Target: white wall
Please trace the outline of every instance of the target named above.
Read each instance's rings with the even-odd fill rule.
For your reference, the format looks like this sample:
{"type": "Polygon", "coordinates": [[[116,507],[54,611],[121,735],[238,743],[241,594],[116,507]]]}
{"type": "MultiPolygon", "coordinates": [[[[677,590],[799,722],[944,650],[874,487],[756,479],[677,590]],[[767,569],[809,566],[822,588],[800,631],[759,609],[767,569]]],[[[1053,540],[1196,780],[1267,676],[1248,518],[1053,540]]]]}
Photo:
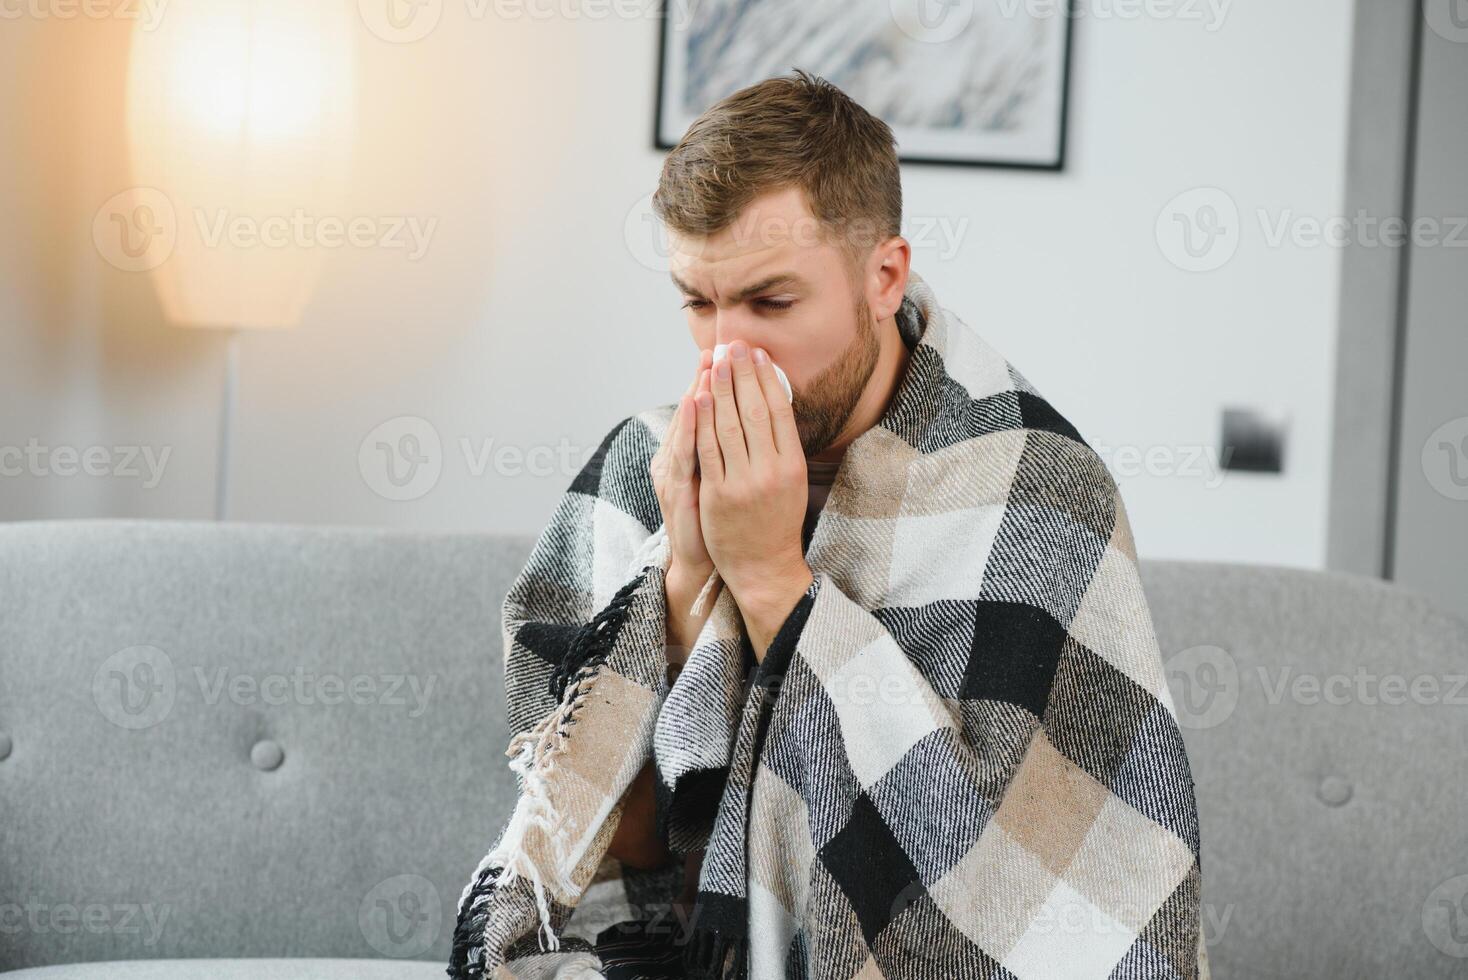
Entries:
{"type": "MultiPolygon", "coordinates": [[[[415,44],[388,44],[362,29],[359,175],[345,216],[405,216],[436,225],[426,255],[414,262],[398,248],[335,251],[318,292],[297,330],[244,335],[233,516],[237,519],[537,531],[579,463],[616,419],[677,396],[695,355],[642,213],[662,159],[650,146],[658,26],[652,18],[476,19],[467,0],[446,0],[439,28],[415,44]],[[364,478],[357,450],[373,427],[404,414],[428,419],[442,440],[441,474],[430,491],[410,501],[385,500],[364,478]],[[462,442],[529,448],[571,446],[575,458],[544,476],[471,470],[462,442]]],[[[908,216],[966,230],[951,256],[938,238],[915,248],[914,264],[945,304],[1009,356],[1096,447],[1158,448],[1152,473],[1117,472],[1143,555],[1323,565],[1328,441],[1339,253],[1330,247],[1269,247],[1254,210],[1328,218],[1342,199],[1351,9],[1335,0],[1234,0],[1220,25],[1179,18],[1088,17],[1077,24],[1068,170],[1060,175],[908,165],[903,174],[908,216]],[[1174,195],[1200,186],[1220,187],[1244,214],[1237,255],[1216,272],[1185,272],[1167,260],[1154,226],[1174,195]],[[1288,413],[1292,427],[1284,477],[1221,476],[1195,459],[1193,446],[1215,457],[1223,404],[1261,405],[1288,413]]],[[[96,207],[127,184],[121,116],[128,24],[25,19],[0,29],[0,63],[18,84],[0,89],[0,210],[10,234],[0,236],[0,445],[145,445],[171,454],[156,488],[129,477],[11,475],[0,482],[0,519],[108,515],[207,517],[211,513],[215,417],[222,337],[165,325],[146,278],[107,266],[90,241],[96,207]]]]}

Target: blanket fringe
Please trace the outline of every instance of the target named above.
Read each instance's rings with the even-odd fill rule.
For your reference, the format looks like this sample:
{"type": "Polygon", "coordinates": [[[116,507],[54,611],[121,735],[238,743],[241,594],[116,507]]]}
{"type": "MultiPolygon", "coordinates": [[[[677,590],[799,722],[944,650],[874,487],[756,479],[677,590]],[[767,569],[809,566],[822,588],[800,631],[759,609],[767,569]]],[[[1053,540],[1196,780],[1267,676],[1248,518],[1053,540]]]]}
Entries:
{"type": "Polygon", "coordinates": [[[683,969],[688,980],[748,980],[748,939],[746,935],[730,933],[701,925],[693,928],[683,954],[683,969]],[[734,957],[728,973],[724,972],[731,953],[734,957]]]}
{"type": "Polygon", "coordinates": [[[716,568],[706,581],[690,609],[689,615],[694,618],[701,616],[712,596],[721,582],[720,574],[716,568]]]}
{"type": "Polygon", "coordinates": [[[554,760],[549,751],[556,720],[553,714],[535,728],[512,739],[509,750],[513,755],[508,767],[520,777],[522,795],[494,853],[502,867],[500,883],[505,886],[520,878],[525,878],[531,886],[536,900],[543,949],[559,950],[559,941],[552,924],[543,870],[532,860],[525,845],[527,835],[533,830],[540,831],[550,848],[552,865],[549,872],[562,894],[574,896],[577,890],[572,879],[569,833],[551,798],[547,776],[554,770],[554,760]]]}
{"type": "Polygon", "coordinates": [[[523,878],[529,883],[534,895],[539,923],[539,947],[544,951],[559,951],[560,943],[553,921],[547,881],[573,901],[579,891],[573,879],[575,867],[569,830],[552,797],[549,777],[555,772],[555,760],[576,712],[590,692],[586,683],[608,657],[624,624],[636,589],[646,581],[647,567],[636,578],[624,585],[601,611],[577,633],[549,680],[549,692],[558,705],[533,727],[512,737],[506,750],[510,769],[517,774],[522,794],[497,844],[485,855],[461,898],[451,963],[451,977],[482,978],[489,902],[491,891],[523,878]],[[531,831],[540,831],[550,852],[550,869],[542,869],[532,858],[525,844],[531,831]],[[477,947],[480,956],[470,958],[477,947]]]}
{"type": "Polygon", "coordinates": [[[458,915],[452,942],[447,975],[454,980],[481,980],[484,976],[484,955],[483,942],[488,920],[488,909],[499,871],[486,854],[468,883],[460,900],[458,915]]]}

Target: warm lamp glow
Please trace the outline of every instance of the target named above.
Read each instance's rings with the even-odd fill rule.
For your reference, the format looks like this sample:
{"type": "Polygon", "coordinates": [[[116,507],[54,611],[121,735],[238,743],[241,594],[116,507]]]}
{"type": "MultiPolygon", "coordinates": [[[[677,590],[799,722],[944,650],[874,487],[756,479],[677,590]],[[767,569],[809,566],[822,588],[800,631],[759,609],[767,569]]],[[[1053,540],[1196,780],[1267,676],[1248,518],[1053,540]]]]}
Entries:
{"type": "Polygon", "coordinates": [[[282,327],[297,322],[334,239],[320,230],[350,220],[340,209],[350,161],[355,91],[352,18],[341,0],[190,0],[169,5],[158,24],[140,20],[133,34],[128,96],[130,141],[135,185],[160,192],[149,197],[160,207],[172,207],[178,229],[171,253],[153,272],[169,319],[185,325],[228,327],[282,327]]]}

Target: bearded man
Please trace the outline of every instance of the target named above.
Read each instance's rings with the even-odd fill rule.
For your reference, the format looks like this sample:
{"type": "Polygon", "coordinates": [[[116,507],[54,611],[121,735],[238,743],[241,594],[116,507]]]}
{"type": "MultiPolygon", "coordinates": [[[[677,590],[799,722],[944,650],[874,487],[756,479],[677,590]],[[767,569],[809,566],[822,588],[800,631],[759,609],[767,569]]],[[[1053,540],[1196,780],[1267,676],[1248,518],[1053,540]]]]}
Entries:
{"type": "Polygon", "coordinates": [[[938,303],[901,234],[901,182],[892,131],[829,83],[801,72],[738,91],[700,117],[666,160],[653,205],[671,232],[671,273],[699,359],[682,399],[620,421],[564,495],[503,605],[511,764],[522,788],[512,816],[463,891],[449,973],[456,977],[1134,978],[1207,976],[1201,941],[1199,842],[1193,785],[1138,574],[1130,524],[1111,475],[1074,427],[988,343],[938,303]]]}

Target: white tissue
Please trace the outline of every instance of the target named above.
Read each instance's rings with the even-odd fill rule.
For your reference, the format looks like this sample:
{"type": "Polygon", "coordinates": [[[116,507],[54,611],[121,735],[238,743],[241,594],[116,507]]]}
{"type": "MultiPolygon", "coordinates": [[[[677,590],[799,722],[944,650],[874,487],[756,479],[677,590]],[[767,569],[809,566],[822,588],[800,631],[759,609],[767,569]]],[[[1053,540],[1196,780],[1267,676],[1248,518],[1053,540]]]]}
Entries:
{"type": "MultiPolygon", "coordinates": [[[[787,393],[787,397],[793,404],[793,393],[791,385],[785,373],[778,365],[771,361],[779,380],[787,393]]],[[[713,351],[713,362],[715,363],[727,356],[729,344],[717,344],[713,351]]]]}

